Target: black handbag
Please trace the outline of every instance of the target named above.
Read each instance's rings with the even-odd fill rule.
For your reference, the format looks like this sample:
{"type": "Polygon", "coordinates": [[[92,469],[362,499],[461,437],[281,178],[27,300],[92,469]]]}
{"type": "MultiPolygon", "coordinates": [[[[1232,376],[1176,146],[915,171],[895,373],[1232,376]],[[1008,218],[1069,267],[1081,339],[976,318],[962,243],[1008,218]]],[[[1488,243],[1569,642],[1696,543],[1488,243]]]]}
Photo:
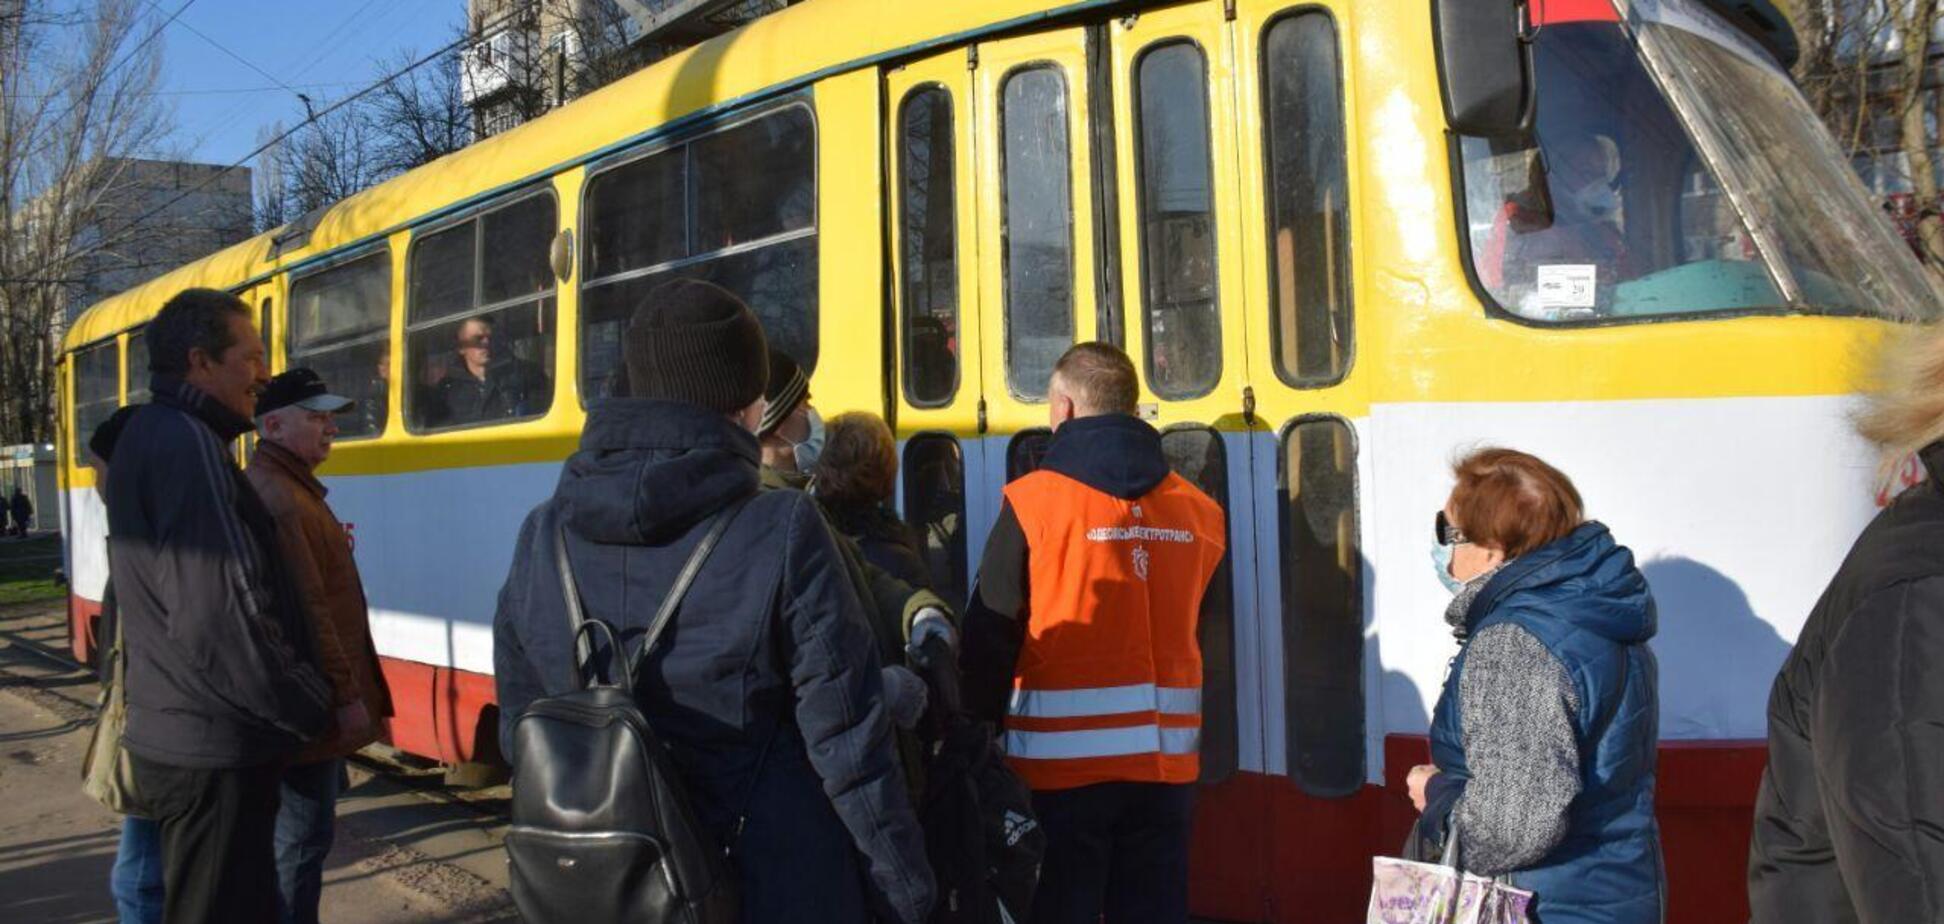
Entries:
{"type": "Polygon", "coordinates": [[[634,676],[670,622],[686,591],[746,499],[718,514],[688,559],[657,612],[635,657],[627,658],[611,623],[586,618],[570,564],[564,528],[556,531],[557,561],[574,636],[576,690],[536,700],[514,721],[511,823],[505,842],[511,867],[510,890],[524,919],[535,924],[597,924],[620,921],[683,924],[727,924],[739,918],[736,878],[724,851],[698,822],[677,767],[636,702],[634,676]],[[603,635],[617,676],[604,683],[595,670],[583,672],[582,661],[591,661],[593,635],[603,635]]]}

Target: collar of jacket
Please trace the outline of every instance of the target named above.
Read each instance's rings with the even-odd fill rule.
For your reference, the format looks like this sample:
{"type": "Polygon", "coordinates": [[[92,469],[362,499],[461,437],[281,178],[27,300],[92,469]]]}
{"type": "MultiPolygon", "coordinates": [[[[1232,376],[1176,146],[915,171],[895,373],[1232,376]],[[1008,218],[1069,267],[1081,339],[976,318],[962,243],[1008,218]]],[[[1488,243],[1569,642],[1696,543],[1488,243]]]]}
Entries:
{"type": "Polygon", "coordinates": [[[1933,443],[1919,450],[1919,458],[1926,469],[1933,484],[1938,485],[1940,489],[1944,489],[1944,439],[1933,443]]]}
{"type": "Polygon", "coordinates": [[[153,402],[181,410],[201,420],[215,431],[222,441],[227,443],[255,428],[253,422],[237,414],[192,384],[176,376],[158,373],[152,376],[150,388],[153,402]]]}
{"type": "Polygon", "coordinates": [[[1474,635],[1483,622],[1515,595],[1531,594],[1526,601],[1571,599],[1575,605],[1559,612],[1580,626],[1619,642],[1645,641],[1657,633],[1657,611],[1644,578],[1635,565],[1630,550],[1619,545],[1601,522],[1588,520],[1563,537],[1504,563],[1484,586],[1465,615],[1465,632],[1474,635]]]}
{"type": "Polygon", "coordinates": [[[1074,479],[1095,489],[1125,500],[1133,500],[1146,494],[1162,482],[1170,472],[1161,444],[1160,434],[1154,427],[1132,416],[1123,414],[1105,414],[1066,421],[1055,431],[1041,467],[1074,479]]]}
{"type": "Polygon", "coordinates": [[[276,443],[266,440],[259,440],[255,449],[255,458],[262,460],[263,464],[277,469],[290,477],[319,498],[323,498],[329,491],[315,476],[311,467],[289,450],[276,443]]]}
{"type": "Polygon", "coordinates": [[[568,525],[581,536],[596,543],[655,544],[683,534],[688,528],[735,499],[757,491],[760,450],[753,434],[721,414],[693,404],[650,399],[612,398],[591,408],[578,451],[568,458],[555,496],[568,525]]]}

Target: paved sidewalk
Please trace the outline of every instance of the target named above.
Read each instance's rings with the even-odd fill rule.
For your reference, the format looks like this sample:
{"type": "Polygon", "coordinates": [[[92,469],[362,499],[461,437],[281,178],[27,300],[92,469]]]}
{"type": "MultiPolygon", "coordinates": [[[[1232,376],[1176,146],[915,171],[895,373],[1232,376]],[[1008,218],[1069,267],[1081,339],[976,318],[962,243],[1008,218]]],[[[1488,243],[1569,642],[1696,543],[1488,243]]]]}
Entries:
{"type": "MultiPolygon", "coordinates": [[[[121,821],[81,794],[78,765],[88,740],[97,688],[92,677],[39,654],[32,645],[58,649],[63,645],[58,604],[52,609],[0,608],[0,922],[67,924],[116,920],[107,887],[121,821]]],[[[375,773],[368,765],[353,765],[352,786],[340,804],[339,834],[326,866],[323,920],[345,924],[401,924],[518,921],[504,889],[506,870],[502,848],[505,788],[460,794],[443,789],[436,771],[375,773]]]]}

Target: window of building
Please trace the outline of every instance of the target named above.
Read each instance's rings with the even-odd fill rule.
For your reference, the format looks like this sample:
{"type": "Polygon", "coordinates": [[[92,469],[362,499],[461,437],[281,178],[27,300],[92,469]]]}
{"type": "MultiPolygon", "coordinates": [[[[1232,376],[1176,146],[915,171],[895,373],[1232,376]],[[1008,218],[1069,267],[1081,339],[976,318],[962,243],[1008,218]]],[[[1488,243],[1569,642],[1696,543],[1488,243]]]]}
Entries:
{"type": "Polygon", "coordinates": [[[818,279],[815,213],[815,125],[806,106],[790,106],[601,171],[589,181],[586,196],[581,318],[581,394],[584,403],[623,391],[622,335],[635,309],[656,286],[677,277],[704,279],[743,297],[760,319],[771,344],[797,361],[810,374],[818,358],[818,279]]]}
{"type": "Polygon", "coordinates": [[[1355,792],[1365,784],[1362,565],[1358,538],[1355,443],[1352,431],[1340,418],[1320,417],[1300,419],[1285,430],[1278,474],[1281,590],[1284,650],[1288,769],[1300,787],[1315,796],[1340,796],[1355,792]]]}
{"type": "Polygon", "coordinates": [[[1268,29],[1263,47],[1264,111],[1263,115],[1271,301],[1275,331],[1272,349],[1278,375],[1292,387],[1318,387],[1341,381],[1353,358],[1349,204],[1341,80],[1335,24],[1326,12],[1310,11],[1280,18],[1268,29]]]}
{"type": "Polygon", "coordinates": [[[1221,378],[1222,358],[1215,243],[1206,62],[1202,49],[1188,41],[1172,41],[1146,50],[1136,63],[1137,135],[1148,382],[1156,396],[1177,400],[1208,394],[1221,378]]]}
{"type": "Polygon", "coordinates": [[[955,139],[951,94],[939,85],[925,85],[910,91],[902,104],[899,118],[900,242],[904,380],[907,399],[916,407],[948,405],[958,387],[959,314],[955,195],[955,139]]]}
{"type": "Polygon", "coordinates": [[[1009,390],[1017,398],[1036,401],[1045,398],[1052,368],[1074,338],[1074,249],[1067,86],[1062,72],[1053,65],[1032,65],[1010,73],[1003,81],[1000,99],[1002,242],[1006,374],[1009,390]]]}
{"type": "Polygon", "coordinates": [[[115,341],[111,339],[73,353],[74,409],[74,433],[77,459],[85,458],[82,454],[96,428],[116,411],[119,401],[119,356],[115,341]]]}
{"type": "Polygon", "coordinates": [[[372,437],[382,433],[388,416],[386,380],[389,376],[389,338],[391,307],[391,263],[389,250],[380,251],[292,280],[286,368],[308,367],[320,375],[334,392],[359,402],[354,412],[338,415],[339,440],[372,437]]]}
{"type": "Polygon", "coordinates": [[[1052,439],[1053,433],[1048,428],[1032,428],[1018,432],[1008,444],[1007,461],[1007,481],[1010,482],[1038,470],[1041,466],[1052,439]]]}
{"type": "Polygon", "coordinates": [[[146,404],[152,395],[149,387],[152,374],[149,369],[149,352],[146,336],[146,327],[134,329],[127,335],[124,353],[125,359],[126,405],[146,404]]]}
{"type": "Polygon", "coordinates": [[[908,525],[916,533],[937,592],[948,600],[965,601],[969,589],[966,541],[964,467],[961,447],[956,439],[947,434],[919,434],[906,443],[902,468],[904,516],[908,525]]]}
{"type": "Polygon", "coordinates": [[[558,229],[555,200],[549,192],[528,196],[418,238],[413,244],[408,268],[406,422],[415,432],[476,426],[540,417],[551,407],[555,361],[556,281],[549,262],[550,245],[558,229]]]}
{"type": "MultiPolygon", "coordinates": [[[[1225,779],[1237,769],[1239,741],[1235,660],[1233,582],[1229,556],[1225,556],[1204,597],[1197,632],[1203,663],[1201,782],[1210,783],[1225,779]]],[[[1172,429],[1162,434],[1162,448],[1171,469],[1221,505],[1226,518],[1229,513],[1228,471],[1225,447],[1218,433],[1210,427],[1196,425],[1172,429]]]]}

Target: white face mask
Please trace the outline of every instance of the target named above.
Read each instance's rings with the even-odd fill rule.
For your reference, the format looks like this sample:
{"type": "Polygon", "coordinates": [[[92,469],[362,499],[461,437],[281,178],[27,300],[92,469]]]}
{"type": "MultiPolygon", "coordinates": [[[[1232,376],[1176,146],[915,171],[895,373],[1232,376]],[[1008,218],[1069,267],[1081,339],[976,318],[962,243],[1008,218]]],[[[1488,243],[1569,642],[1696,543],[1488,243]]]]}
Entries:
{"type": "Polygon", "coordinates": [[[806,474],[810,473],[820,455],[825,443],[825,431],[822,419],[813,406],[805,409],[808,434],[803,441],[791,443],[795,463],[799,472],[806,474]]]}

